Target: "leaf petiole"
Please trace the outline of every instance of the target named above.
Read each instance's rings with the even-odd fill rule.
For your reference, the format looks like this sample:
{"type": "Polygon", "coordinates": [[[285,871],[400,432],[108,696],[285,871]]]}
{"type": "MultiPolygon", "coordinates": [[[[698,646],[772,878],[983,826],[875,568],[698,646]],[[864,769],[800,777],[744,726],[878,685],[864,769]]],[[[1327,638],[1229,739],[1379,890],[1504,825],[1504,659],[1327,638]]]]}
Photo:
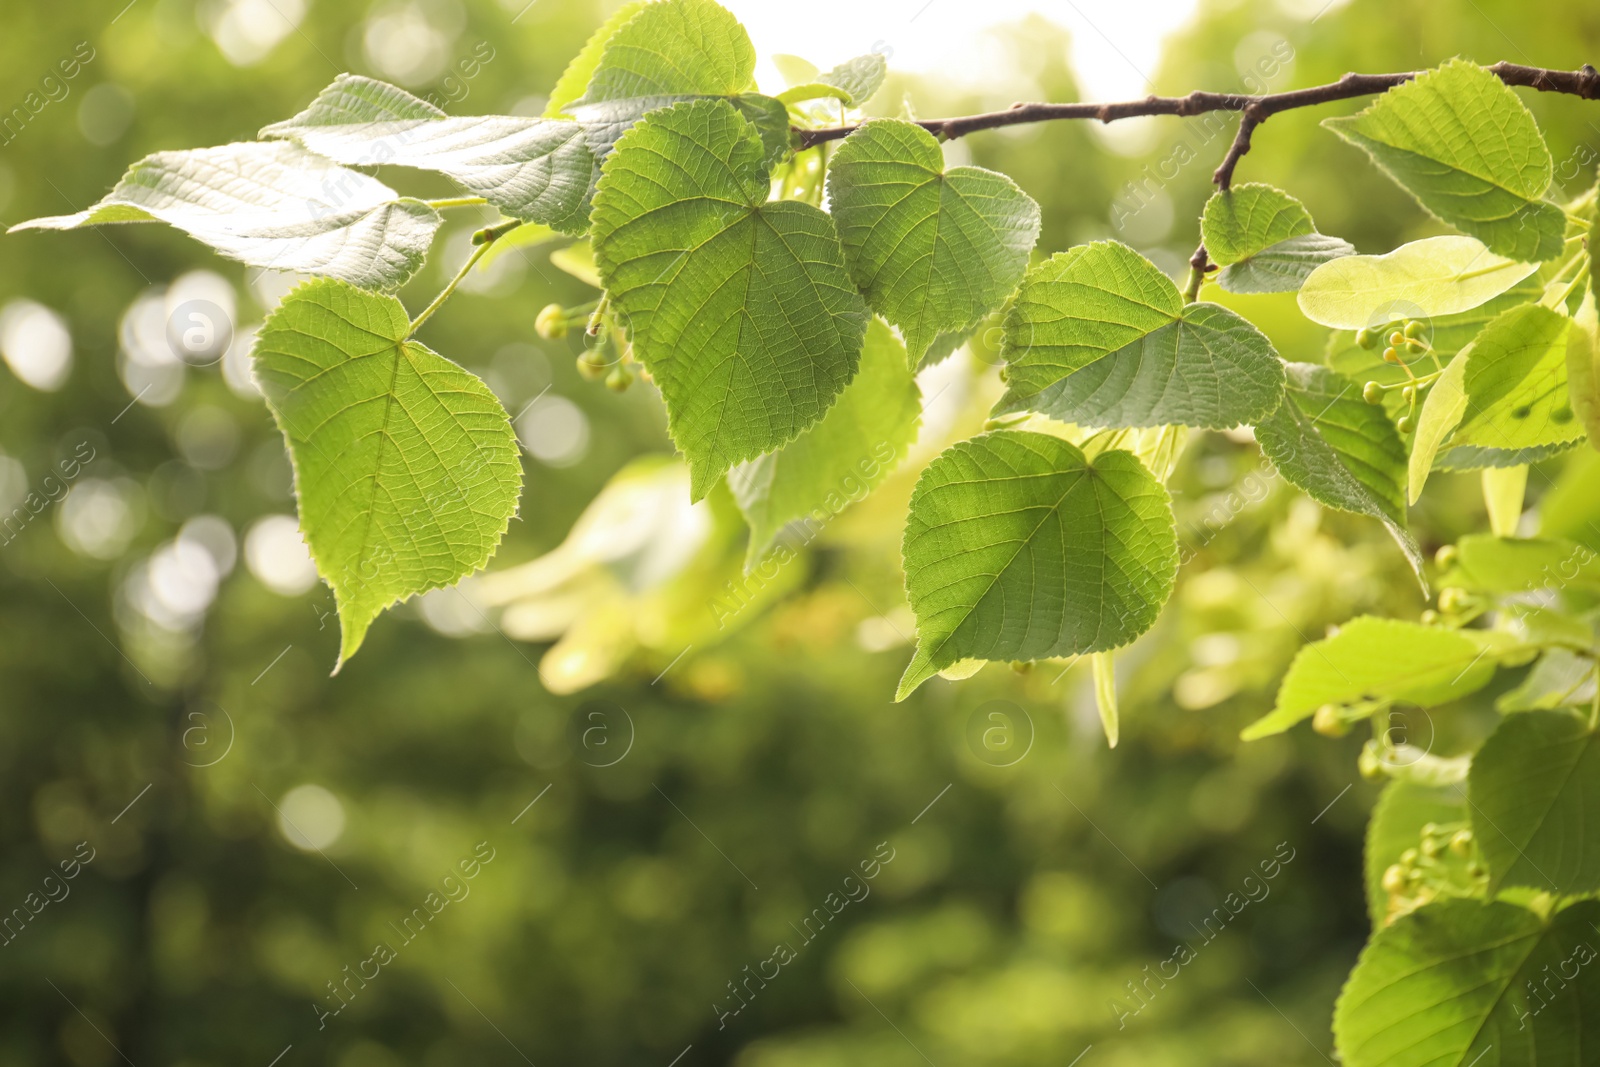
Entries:
{"type": "Polygon", "coordinates": [[[406,337],[414,336],[418,330],[453,293],[469,272],[500,237],[521,225],[521,220],[513,219],[493,226],[484,228],[473,235],[474,249],[462,267],[432,302],[411,321],[406,337]]]}

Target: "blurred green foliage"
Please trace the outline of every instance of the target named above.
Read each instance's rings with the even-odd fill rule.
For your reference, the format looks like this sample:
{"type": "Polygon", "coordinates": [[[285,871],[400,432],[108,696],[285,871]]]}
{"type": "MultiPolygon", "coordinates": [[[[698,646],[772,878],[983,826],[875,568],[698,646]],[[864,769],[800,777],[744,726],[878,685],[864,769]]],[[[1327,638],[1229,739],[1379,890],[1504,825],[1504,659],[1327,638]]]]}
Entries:
{"type": "MultiPolygon", "coordinates": [[[[0,243],[0,301],[35,300],[66,318],[75,359],[64,388],[47,393],[0,374],[4,490],[57,495],[45,478],[87,443],[94,453],[72,488],[0,545],[0,909],[24,908],[0,950],[0,1064],[154,1064],[736,1063],[747,1066],[1076,1063],[1103,1065],[1320,1063],[1333,997],[1366,934],[1359,839],[1375,790],[1355,777],[1356,744],[1294,735],[1240,747],[1236,731],[1264,711],[1293,651],[1362,610],[1413,617],[1423,606],[1401,558],[1376,523],[1325,513],[1281,484],[1247,440],[1195,434],[1172,483],[1186,561],[1176,595],[1153,632],[1119,657],[1123,744],[1104,750],[1086,665],[932,683],[905,705],[889,703],[910,635],[895,544],[910,484],[900,477],[839,517],[784,575],[796,590],[721,643],[654,649],[591,690],[554,697],[539,682],[540,645],[514,642],[436,597],[380,621],[360,658],[330,680],[338,636],[324,588],[282,596],[247,566],[247,534],[264,515],[292,513],[282,447],[263,406],[213,368],[184,370],[170,403],[135,401],[125,312],[142,295],[200,268],[231,284],[239,329],[259,321],[271,287],[159,226],[0,243]],[[1208,940],[1206,918],[1265,861],[1292,853],[1263,896],[1208,940]],[[220,585],[188,615],[150,609],[194,590],[193,544],[206,538],[220,585]],[[30,903],[81,841],[95,854],[57,901],[30,903]],[[227,576],[215,533],[202,514],[224,520],[240,557],[227,576]],[[886,843],[894,858],[854,892],[840,889],[886,843]],[[749,981],[780,943],[795,953],[771,981],[749,981]],[[469,881],[457,866],[481,844],[494,855],[469,881]],[[1175,978],[1157,976],[1181,941],[1194,952],[1175,978]],[[396,928],[419,907],[434,917],[410,941],[396,928]],[[369,962],[378,942],[395,949],[374,978],[369,962]]],[[[299,0],[115,0],[79,5],[12,5],[0,51],[0,106],[48,100],[0,150],[0,219],[80,209],[148,151],[240,140],[297,110],[341,69],[392,77],[465,113],[533,109],[605,12],[584,2],[306,5],[299,0]],[[94,52],[73,78],[40,88],[83,41],[94,52]]],[[[531,401],[568,430],[527,457],[528,490],[498,564],[524,563],[555,547],[609,478],[635,456],[666,451],[659,402],[643,387],[616,396],[577,375],[578,338],[538,341],[532,321],[544,303],[580,304],[593,293],[532,246],[502,261],[429,323],[430,344],[488,377],[514,414],[531,401]]],[[[1465,56],[1575,68],[1600,40],[1600,11],[1566,0],[1530,9],[1510,1],[1357,0],[1328,8],[1248,0],[1212,4],[1171,45],[1154,90],[1240,89],[1261,55],[1278,56],[1272,90],[1465,56]]],[[[1163,119],[1144,154],[1117,154],[1086,124],[979,134],[950,149],[1013,176],[1045,209],[1041,252],[1117,235],[1178,271],[1230,130],[1205,143],[1124,229],[1113,225],[1116,198],[1171,153],[1183,120],[1163,119]]],[[[1321,229],[1376,252],[1433,228],[1402,193],[1317,125],[1328,109],[1279,115],[1260,131],[1240,176],[1283,184],[1307,204],[1321,229]]],[[[978,89],[893,74],[876,108],[953,115],[1026,98],[1075,99],[1064,34],[1036,16],[998,34],[1013,62],[978,89]]],[[[937,437],[970,432],[995,386],[982,335],[951,369],[937,437]]],[[[1428,548],[1479,522],[1476,479],[1442,475],[1415,519],[1428,548]]],[[[1599,143],[1592,105],[1526,94],[1559,161],[1599,143]]],[[[1227,297],[1296,359],[1318,361],[1325,338],[1290,315],[1288,297],[1227,297]]],[[[478,213],[462,212],[440,239],[446,250],[402,296],[419,307],[458,266],[478,213]]],[[[1485,728],[1493,693],[1426,729],[1441,751],[1485,728]]],[[[1560,475],[1553,464],[1529,481],[1534,500],[1560,475]]]]}

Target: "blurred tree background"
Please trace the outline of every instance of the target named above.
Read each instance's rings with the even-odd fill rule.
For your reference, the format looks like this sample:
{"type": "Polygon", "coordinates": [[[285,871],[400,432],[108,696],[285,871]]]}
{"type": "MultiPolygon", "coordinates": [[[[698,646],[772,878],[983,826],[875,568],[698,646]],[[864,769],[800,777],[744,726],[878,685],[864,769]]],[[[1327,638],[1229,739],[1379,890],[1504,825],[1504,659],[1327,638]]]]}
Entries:
{"type": "MultiPolygon", "coordinates": [[[[1246,437],[1194,434],[1173,483],[1185,558],[1177,593],[1155,629],[1119,658],[1123,743],[1106,752],[1085,664],[984,673],[889,703],[909,645],[896,538],[910,485],[901,477],[846,512],[721,628],[743,538],[724,505],[692,532],[620,522],[595,520],[588,547],[540,564],[577,594],[497,616],[453,591],[427,596],[379,621],[360,656],[335,679],[332,603],[298,544],[283,446],[247,375],[249,331],[287,283],[240,269],[162,226],[10,237],[0,250],[0,514],[10,515],[0,547],[0,916],[14,916],[0,946],[0,1064],[686,1065],[1139,1064],[1286,1065],[1324,1060],[1332,1001],[1365,936],[1359,840],[1376,788],[1355,775],[1356,737],[1337,744],[1299,734],[1241,747],[1236,731],[1264,711],[1295,648],[1365,609],[1415,616],[1425,605],[1378,525],[1328,513],[1281,486],[1246,437]],[[172,357],[166,331],[191,300],[227,313],[218,363],[193,368],[172,357]],[[676,552],[700,550],[663,593],[638,554],[676,552]],[[44,881],[84,841],[94,856],[71,881],[44,881]],[[544,640],[562,632],[571,670],[555,678],[544,640]]],[[[0,49],[0,105],[26,110],[0,137],[0,221],[79,210],[146,152],[237,141],[298,110],[341,69],[392,79],[461,113],[538,112],[554,79],[609,9],[575,0],[200,0],[10,5],[0,49]]],[[[618,470],[667,448],[659,400],[644,385],[617,396],[576,374],[577,339],[539,341],[532,326],[541,305],[593,297],[548,244],[501,255],[427,326],[426,339],[487,378],[517,418],[528,479],[520,516],[494,564],[501,571],[549,553],[618,470]]],[[[1570,0],[1529,8],[1512,0],[1212,1],[1170,45],[1150,91],[1286,89],[1367,71],[1422,68],[1454,55],[1571,68],[1596,57],[1600,9],[1570,0]]],[[[1114,235],[1178,272],[1233,123],[1212,136],[1164,118],[1110,132],[1066,123],[975,135],[948,151],[1012,175],[1044,207],[1043,253],[1114,235]]],[[[1239,172],[1295,191],[1327,231],[1379,252],[1432,226],[1404,194],[1317,125],[1329,108],[1274,117],[1239,172]]],[[[1047,5],[984,43],[1000,61],[982,86],[892,75],[873,110],[929,116],[1076,97],[1066,38],[1047,5]]],[[[996,387],[982,340],[925,381],[924,450],[974,430],[996,387]]],[[[1600,134],[1592,105],[1527,93],[1573,195],[1591,180],[1600,134]]],[[[1227,297],[1272,333],[1286,358],[1319,361],[1325,338],[1289,315],[1289,297],[1227,297]]],[[[482,217],[466,211],[440,235],[445,250],[401,296],[416,309],[456,270],[482,217]]],[[[1456,535],[1441,514],[1474,515],[1477,479],[1443,475],[1416,525],[1435,545],[1456,535]]],[[[1439,729],[1438,749],[1482,723],[1487,693],[1439,729]]],[[[1552,463],[1529,482],[1535,500],[1564,476],[1552,463]]],[[[417,175],[383,175],[408,191],[444,195],[417,175]]]]}

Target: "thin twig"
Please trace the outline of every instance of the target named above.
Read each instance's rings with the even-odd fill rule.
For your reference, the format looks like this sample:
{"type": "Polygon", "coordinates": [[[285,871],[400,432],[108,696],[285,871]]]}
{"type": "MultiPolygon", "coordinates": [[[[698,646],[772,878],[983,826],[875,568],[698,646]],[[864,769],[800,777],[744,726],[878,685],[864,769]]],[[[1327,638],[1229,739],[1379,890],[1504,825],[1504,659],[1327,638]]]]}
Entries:
{"type": "MultiPolygon", "coordinates": [[[[1238,157],[1248,151],[1252,128],[1278,112],[1377,94],[1418,77],[1418,71],[1383,74],[1347,74],[1337,81],[1320,86],[1261,95],[1233,94],[1197,91],[1178,97],[1149,96],[1142,100],[1110,103],[1019,103],[1006,110],[961,117],[918,121],[917,125],[946,140],[979,131],[1047,121],[1081,119],[1108,123],[1128,118],[1167,115],[1190,117],[1214,111],[1238,111],[1251,119],[1246,129],[1244,124],[1224,165],[1228,178],[1238,157]]],[[[1600,99],[1600,73],[1587,63],[1577,71],[1562,71],[1501,62],[1487,68],[1508,85],[1573,95],[1586,99],[1600,99]]],[[[840,126],[796,131],[801,149],[848,136],[860,124],[846,124],[840,126]]],[[[1217,184],[1227,187],[1221,177],[1217,184]]]]}

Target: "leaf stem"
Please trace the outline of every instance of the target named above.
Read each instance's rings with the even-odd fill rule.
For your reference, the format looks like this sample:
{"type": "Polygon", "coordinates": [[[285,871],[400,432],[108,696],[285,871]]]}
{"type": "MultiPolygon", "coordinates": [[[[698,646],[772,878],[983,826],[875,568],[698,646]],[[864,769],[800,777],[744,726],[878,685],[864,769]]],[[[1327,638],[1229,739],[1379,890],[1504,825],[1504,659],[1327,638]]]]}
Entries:
{"type": "Polygon", "coordinates": [[[457,197],[453,198],[436,199],[423,201],[430,207],[436,209],[485,205],[489,202],[484,197],[457,197]]]}
{"type": "Polygon", "coordinates": [[[468,273],[487,252],[497,239],[522,224],[521,220],[513,219],[481,230],[473,235],[474,249],[459,271],[429,305],[412,320],[407,335],[408,339],[416,334],[419,329],[453,293],[468,273]]]}

